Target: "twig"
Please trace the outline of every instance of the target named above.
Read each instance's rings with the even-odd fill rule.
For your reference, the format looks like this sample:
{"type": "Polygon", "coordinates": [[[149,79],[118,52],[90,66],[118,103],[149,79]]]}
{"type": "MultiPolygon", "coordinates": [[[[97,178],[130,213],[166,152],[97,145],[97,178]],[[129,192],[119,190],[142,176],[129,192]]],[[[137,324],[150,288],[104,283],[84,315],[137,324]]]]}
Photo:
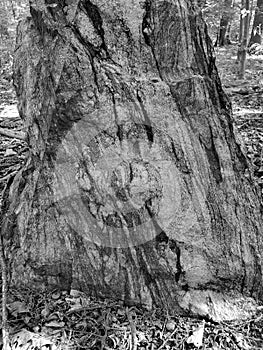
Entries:
{"type": "Polygon", "coordinates": [[[5,256],[4,249],[3,236],[1,232],[0,241],[0,259],[2,274],[2,328],[3,346],[3,350],[7,350],[8,348],[9,336],[8,332],[7,313],[7,306],[6,308],[7,300],[7,269],[5,256]]]}
{"type": "Polygon", "coordinates": [[[241,95],[245,97],[248,97],[249,95],[258,94],[262,94],[263,90],[261,89],[262,90],[254,91],[248,91],[250,90],[244,91],[241,90],[237,91],[228,91],[233,94],[237,94],[241,95]]]}
{"type": "MultiPolygon", "coordinates": [[[[259,315],[258,317],[249,319],[244,321],[243,322],[238,324],[238,326],[243,326],[249,324],[253,322],[257,322],[261,320],[263,318],[263,314],[259,315]]],[[[227,328],[231,330],[232,330],[236,331],[236,327],[234,326],[232,326],[224,322],[221,322],[223,326],[224,325],[227,328]]]]}
{"type": "Polygon", "coordinates": [[[159,350],[163,349],[165,345],[166,345],[169,340],[171,340],[172,337],[176,332],[178,328],[176,327],[173,332],[169,335],[163,343],[157,350],[159,350]]]}
{"type": "Polygon", "coordinates": [[[102,339],[101,344],[101,350],[103,350],[106,343],[107,338],[108,334],[109,317],[110,310],[107,310],[106,318],[105,323],[105,327],[104,325],[105,331],[105,333],[102,339]]]}
{"type": "Polygon", "coordinates": [[[85,306],[70,310],[66,311],[67,315],[71,315],[69,314],[85,311],[90,311],[103,308],[110,308],[116,306],[116,303],[112,303],[112,304],[99,305],[91,307],[85,306]]]}
{"type": "MultiPolygon", "coordinates": [[[[240,116],[251,115],[262,115],[263,113],[263,111],[256,111],[240,110],[242,111],[238,111],[234,112],[234,115],[240,116]]],[[[257,120],[262,120],[262,118],[258,118],[257,120]]]]}
{"type": "Polygon", "coordinates": [[[7,180],[12,176],[16,174],[18,171],[18,169],[14,171],[1,178],[0,177],[0,182],[3,182],[7,180]]]}
{"type": "Polygon", "coordinates": [[[0,134],[1,134],[8,137],[19,139],[24,141],[26,138],[26,134],[24,132],[20,132],[14,131],[8,129],[2,128],[0,128],[0,134]]]}
{"type": "Polygon", "coordinates": [[[126,311],[127,317],[130,325],[131,333],[131,350],[137,350],[137,344],[136,331],[136,327],[131,314],[129,311],[128,307],[127,306],[126,311]]]}

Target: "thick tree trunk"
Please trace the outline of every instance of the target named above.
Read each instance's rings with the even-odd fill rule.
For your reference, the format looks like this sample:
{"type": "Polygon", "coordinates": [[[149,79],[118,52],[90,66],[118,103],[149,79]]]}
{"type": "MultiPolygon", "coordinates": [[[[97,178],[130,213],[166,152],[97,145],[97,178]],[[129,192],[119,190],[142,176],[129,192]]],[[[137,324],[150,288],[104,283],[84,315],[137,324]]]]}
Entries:
{"type": "Polygon", "coordinates": [[[249,45],[250,46],[254,44],[260,44],[262,43],[263,23],[263,0],[257,0],[257,4],[256,6],[254,19],[252,33],[251,31],[251,36],[250,40],[249,45]]]}
{"type": "Polygon", "coordinates": [[[40,287],[78,288],[95,294],[117,298],[149,307],[153,304],[161,305],[170,311],[208,315],[216,319],[238,317],[251,310],[243,307],[247,297],[262,298],[262,246],[260,200],[252,186],[247,163],[233,135],[230,104],[222,89],[215,66],[211,44],[204,23],[198,15],[193,1],[112,1],[90,0],[52,2],[48,5],[42,0],[31,0],[31,18],[20,25],[15,60],[15,83],[19,101],[19,109],[28,129],[28,141],[31,152],[25,166],[10,185],[4,196],[2,231],[5,237],[6,253],[12,270],[11,283],[17,284],[24,283],[40,287]]]}

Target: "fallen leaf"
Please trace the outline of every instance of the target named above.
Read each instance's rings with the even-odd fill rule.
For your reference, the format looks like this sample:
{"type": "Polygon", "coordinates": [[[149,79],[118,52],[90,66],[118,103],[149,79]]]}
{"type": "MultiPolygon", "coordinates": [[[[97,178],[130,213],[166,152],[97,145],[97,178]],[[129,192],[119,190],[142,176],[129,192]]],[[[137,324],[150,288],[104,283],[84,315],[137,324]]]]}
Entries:
{"type": "Polygon", "coordinates": [[[44,336],[22,329],[21,331],[11,337],[10,342],[10,346],[8,350],[14,349],[27,350],[33,350],[37,348],[42,349],[45,347],[49,348],[51,350],[58,350],[57,346],[48,338],[44,336]]]}
{"type": "Polygon", "coordinates": [[[87,326],[87,322],[84,320],[81,321],[76,324],[75,323],[75,328],[78,329],[83,328],[84,330],[87,326]]]}
{"type": "Polygon", "coordinates": [[[58,4],[54,3],[52,4],[45,5],[48,7],[53,8],[54,8],[58,6],[58,4]]]}
{"type": "Polygon", "coordinates": [[[7,148],[9,149],[6,149],[4,156],[5,157],[12,156],[13,155],[17,155],[17,152],[13,151],[14,150],[7,148]]]}
{"type": "Polygon", "coordinates": [[[45,306],[41,312],[41,315],[45,318],[47,318],[48,317],[50,313],[50,309],[49,309],[48,305],[45,305],[45,306]]]}
{"type": "Polygon", "coordinates": [[[81,297],[85,295],[84,293],[78,290],[72,289],[70,291],[70,296],[74,298],[76,298],[81,297]]]}
{"type": "Polygon", "coordinates": [[[0,118],[5,119],[9,118],[10,119],[20,119],[20,118],[16,103],[15,105],[14,103],[13,105],[5,106],[4,107],[0,114],[0,118]]]}
{"type": "Polygon", "coordinates": [[[54,321],[50,321],[52,322],[46,323],[45,324],[46,327],[57,328],[61,328],[65,326],[65,322],[54,321]]]}
{"type": "Polygon", "coordinates": [[[196,347],[198,348],[202,346],[203,342],[204,329],[205,325],[205,321],[203,321],[201,325],[200,325],[194,330],[192,335],[189,337],[188,338],[186,342],[188,343],[186,344],[192,344],[196,347]]]}
{"type": "Polygon", "coordinates": [[[56,312],[51,314],[46,318],[47,323],[48,322],[55,321],[57,321],[59,317],[58,316],[56,312]]]}
{"type": "Polygon", "coordinates": [[[177,324],[173,321],[168,321],[166,324],[166,329],[169,331],[173,331],[175,329],[176,325],[177,324]]]}
{"type": "Polygon", "coordinates": [[[54,300],[56,300],[60,298],[61,294],[61,292],[59,291],[55,291],[57,292],[52,293],[51,298],[54,300]]]}
{"type": "Polygon", "coordinates": [[[29,310],[24,303],[19,301],[15,301],[7,305],[7,307],[11,314],[12,315],[15,317],[17,317],[18,314],[24,313],[28,313],[30,312],[29,310]]]}
{"type": "Polygon", "coordinates": [[[237,343],[240,349],[247,350],[251,349],[250,348],[250,347],[246,341],[242,333],[237,333],[234,335],[237,343]]]}

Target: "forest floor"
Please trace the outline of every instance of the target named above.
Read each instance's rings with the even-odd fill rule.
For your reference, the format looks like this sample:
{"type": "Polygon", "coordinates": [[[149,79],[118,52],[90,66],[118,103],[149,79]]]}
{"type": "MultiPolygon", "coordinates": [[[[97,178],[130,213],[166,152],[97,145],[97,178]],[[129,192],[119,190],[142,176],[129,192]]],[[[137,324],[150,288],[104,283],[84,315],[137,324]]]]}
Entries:
{"type": "MultiPolygon", "coordinates": [[[[111,300],[95,300],[76,290],[62,292],[58,291],[49,292],[35,292],[31,290],[11,290],[8,295],[8,319],[12,340],[11,349],[29,350],[38,349],[62,350],[77,349],[101,349],[109,350],[113,349],[128,350],[147,349],[151,350],[172,349],[179,350],[194,349],[198,348],[202,350],[236,349],[251,350],[263,349],[263,307],[259,307],[257,313],[250,319],[240,321],[222,322],[217,323],[198,319],[171,316],[166,312],[157,309],[149,311],[134,307],[129,307],[111,300]]],[[[217,58],[216,62],[223,85],[232,102],[235,134],[250,162],[255,181],[262,187],[263,179],[263,56],[248,56],[246,76],[244,80],[237,79],[236,52],[236,47],[230,46],[216,50],[217,58]]],[[[0,194],[10,177],[14,175],[22,165],[26,157],[27,147],[25,142],[19,138],[10,137],[5,134],[17,132],[22,135],[23,125],[16,108],[16,99],[12,84],[12,75],[11,66],[5,65],[0,74],[0,194]]]]}
{"type": "Polygon", "coordinates": [[[0,204],[1,206],[2,193],[6,183],[7,183],[9,178],[15,175],[23,163],[27,149],[27,144],[19,138],[9,137],[15,134],[20,135],[23,128],[23,123],[18,113],[16,96],[12,82],[12,66],[9,57],[6,57],[6,60],[2,61],[2,65],[0,73],[0,204]]]}

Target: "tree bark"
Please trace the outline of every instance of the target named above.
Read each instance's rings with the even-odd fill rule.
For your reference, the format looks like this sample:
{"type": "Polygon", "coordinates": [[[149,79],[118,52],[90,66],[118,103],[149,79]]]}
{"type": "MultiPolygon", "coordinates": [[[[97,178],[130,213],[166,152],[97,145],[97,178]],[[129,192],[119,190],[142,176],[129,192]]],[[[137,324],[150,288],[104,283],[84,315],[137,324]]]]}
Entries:
{"type": "Polygon", "coordinates": [[[262,29],[263,23],[263,0],[257,0],[257,6],[256,4],[255,14],[254,18],[253,27],[250,40],[249,45],[250,46],[254,44],[261,44],[262,42],[262,33],[263,27],[262,29]]]}
{"type": "Polygon", "coordinates": [[[172,312],[203,315],[216,319],[238,318],[251,311],[247,305],[248,298],[262,299],[262,222],[260,200],[251,180],[247,162],[235,140],[233,132],[230,102],[222,89],[216,68],[212,46],[204,23],[199,15],[195,1],[116,1],[86,0],[45,3],[41,0],[31,0],[31,17],[19,26],[14,67],[14,80],[19,102],[19,109],[27,127],[27,138],[30,150],[26,165],[9,185],[4,195],[2,213],[3,218],[2,233],[5,238],[6,255],[12,272],[10,282],[17,285],[25,283],[34,287],[80,289],[95,295],[115,298],[147,307],[158,305],[172,312]]]}

